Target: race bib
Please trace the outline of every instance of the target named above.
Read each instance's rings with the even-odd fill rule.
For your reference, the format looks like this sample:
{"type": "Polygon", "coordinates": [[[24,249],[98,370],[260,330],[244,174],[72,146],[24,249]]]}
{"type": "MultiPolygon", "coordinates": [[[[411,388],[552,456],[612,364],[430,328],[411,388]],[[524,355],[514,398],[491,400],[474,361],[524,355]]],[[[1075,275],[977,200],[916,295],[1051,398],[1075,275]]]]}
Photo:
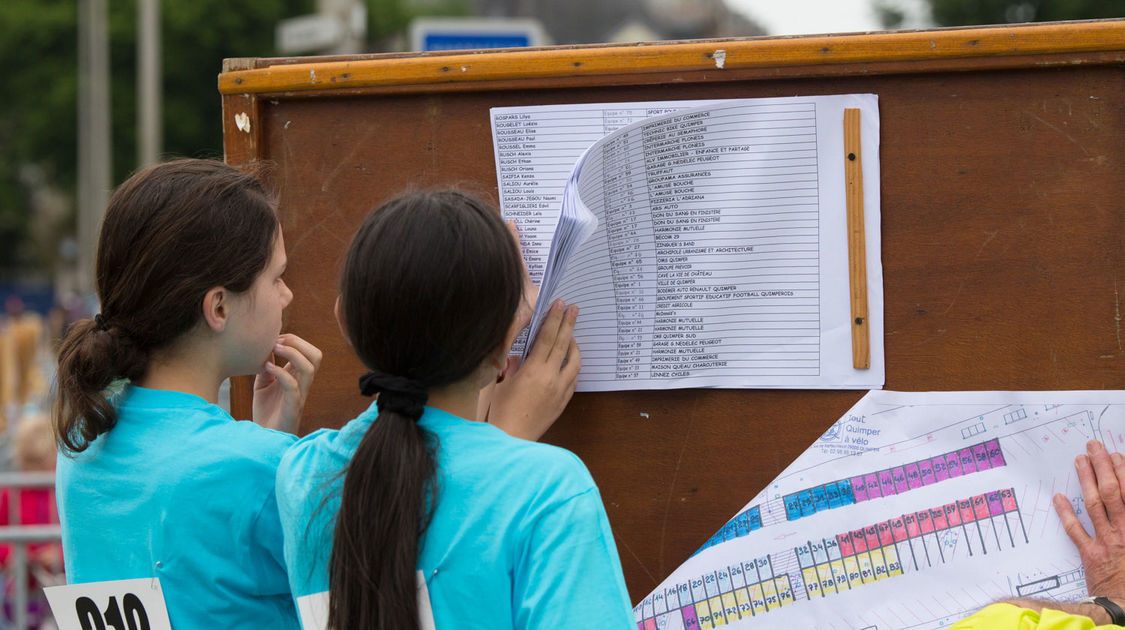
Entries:
{"type": "MultiPolygon", "coordinates": [[[[329,591],[324,591],[319,593],[303,596],[296,599],[301,623],[304,630],[324,630],[327,624],[329,601],[329,591]]],[[[419,615],[421,630],[436,630],[427,585],[422,571],[416,571],[416,578],[419,615]]]]}
{"type": "Polygon", "coordinates": [[[171,630],[171,625],[159,579],[154,577],[135,579],[97,582],[50,587],[43,589],[59,630],[171,630]]]}

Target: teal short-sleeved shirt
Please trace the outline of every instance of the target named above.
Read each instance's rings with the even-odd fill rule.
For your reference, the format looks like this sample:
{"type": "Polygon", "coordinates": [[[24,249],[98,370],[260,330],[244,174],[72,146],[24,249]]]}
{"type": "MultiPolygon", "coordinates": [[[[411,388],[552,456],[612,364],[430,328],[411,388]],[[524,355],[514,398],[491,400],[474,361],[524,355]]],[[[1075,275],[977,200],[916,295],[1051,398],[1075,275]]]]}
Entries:
{"type": "Polygon", "coordinates": [[[177,630],[224,628],[299,628],[282,556],[282,539],[274,489],[277,465],[284,451],[296,440],[294,436],[265,429],[251,422],[236,422],[223,409],[191,394],[129,386],[117,405],[118,423],[75,457],[59,454],[56,483],[67,579],[71,584],[159,576],[172,624],[177,630]]]}
{"type": "MultiPolygon", "coordinates": [[[[422,541],[417,566],[425,578],[437,629],[552,629],[574,626],[620,629],[635,627],[614,540],[597,488],[581,460],[562,448],[513,438],[489,424],[468,421],[429,406],[418,423],[437,438],[438,497],[432,521],[422,541]]],[[[377,412],[374,405],[340,430],[322,430],[305,437],[287,452],[278,470],[278,493],[291,587],[297,598],[328,590],[328,563],[343,471],[377,412]]]]}

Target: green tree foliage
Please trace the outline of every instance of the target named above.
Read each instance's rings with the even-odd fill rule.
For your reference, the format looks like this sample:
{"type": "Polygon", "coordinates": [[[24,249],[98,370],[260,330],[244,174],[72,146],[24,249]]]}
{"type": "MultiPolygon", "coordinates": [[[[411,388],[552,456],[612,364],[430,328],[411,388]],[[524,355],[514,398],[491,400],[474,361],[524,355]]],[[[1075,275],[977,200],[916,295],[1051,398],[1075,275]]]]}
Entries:
{"type": "MultiPolygon", "coordinates": [[[[73,196],[77,177],[78,30],[79,0],[0,0],[0,68],[6,81],[0,103],[0,277],[39,263],[27,250],[28,222],[31,212],[30,178],[24,175],[29,165],[51,186],[73,196]]],[[[162,38],[164,154],[177,156],[222,157],[221,99],[216,89],[223,58],[275,56],[275,30],[278,20],[314,12],[316,0],[162,0],[161,5],[162,38]]],[[[111,71],[113,183],[121,182],[136,166],[136,124],[137,0],[107,0],[111,71]]],[[[465,15],[470,8],[467,0],[365,0],[368,10],[368,39],[374,51],[396,47],[411,20],[418,15],[465,15]]]]}
{"type": "MultiPolygon", "coordinates": [[[[939,26],[955,26],[1090,19],[1125,17],[1125,0],[923,0],[928,9],[933,23],[939,26]]],[[[875,0],[875,9],[886,29],[901,26],[909,12],[903,8],[908,3],[904,0],[875,0]]]]}
{"type": "Polygon", "coordinates": [[[1125,16],[1125,0],[929,0],[934,21],[940,25],[947,26],[981,24],[994,24],[1036,21],[1052,21],[1118,17],[1125,16]]]}
{"type": "MultiPolygon", "coordinates": [[[[224,58],[274,56],[275,26],[279,20],[313,12],[314,0],[241,0],[233,4],[227,0],[167,0],[163,3],[164,93],[164,152],[177,156],[222,157],[221,99],[217,91],[217,78],[224,58]]],[[[131,150],[134,146],[135,125],[130,125],[127,145],[131,150]]],[[[135,68],[135,44],[132,44],[132,62],[135,68]]],[[[135,161],[130,150],[129,166],[135,161]]],[[[135,97],[129,106],[135,109],[135,97]]]]}
{"type": "MultiPolygon", "coordinates": [[[[21,174],[29,165],[40,168],[50,186],[73,194],[77,177],[78,29],[78,0],[3,0],[0,4],[0,63],[6,83],[0,105],[0,272],[41,264],[27,250],[28,221],[31,213],[29,184],[21,174]]],[[[243,0],[232,4],[224,0],[162,1],[164,125],[164,151],[169,155],[222,156],[221,103],[216,86],[223,58],[274,55],[274,27],[279,19],[311,12],[313,0],[243,0]]],[[[121,181],[136,167],[136,0],[108,0],[114,183],[121,181]]]]}
{"type": "Polygon", "coordinates": [[[26,253],[24,246],[27,236],[31,197],[26,185],[21,182],[20,172],[29,164],[41,165],[51,179],[67,189],[73,189],[77,118],[75,106],[78,94],[76,44],[77,12],[75,3],[50,0],[5,0],[0,5],[0,64],[5,80],[0,106],[0,268],[11,269],[26,253]]]}

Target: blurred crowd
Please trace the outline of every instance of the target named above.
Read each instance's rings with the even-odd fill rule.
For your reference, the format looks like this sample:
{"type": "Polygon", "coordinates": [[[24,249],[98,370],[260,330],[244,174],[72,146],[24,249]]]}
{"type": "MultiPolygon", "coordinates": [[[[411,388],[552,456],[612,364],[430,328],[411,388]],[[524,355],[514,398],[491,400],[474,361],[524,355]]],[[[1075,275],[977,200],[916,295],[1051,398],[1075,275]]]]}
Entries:
{"type": "MultiPolygon", "coordinates": [[[[45,316],[26,308],[20,296],[10,295],[4,301],[4,312],[0,319],[0,413],[0,473],[12,480],[21,473],[54,473],[56,452],[51,419],[55,348],[65,328],[79,314],[60,307],[51,309],[45,316]]],[[[64,583],[61,547],[57,542],[29,544],[27,550],[29,599],[25,609],[29,628],[54,628],[41,587],[64,583]]],[[[19,490],[0,484],[0,526],[58,524],[58,517],[53,488],[27,488],[19,490]]],[[[10,545],[0,541],[0,568],[3,572],[2,606],[0,610],[0,628],[10,627],[15,617],[14,604],[15,578],[14,551],[10,545]]]]}

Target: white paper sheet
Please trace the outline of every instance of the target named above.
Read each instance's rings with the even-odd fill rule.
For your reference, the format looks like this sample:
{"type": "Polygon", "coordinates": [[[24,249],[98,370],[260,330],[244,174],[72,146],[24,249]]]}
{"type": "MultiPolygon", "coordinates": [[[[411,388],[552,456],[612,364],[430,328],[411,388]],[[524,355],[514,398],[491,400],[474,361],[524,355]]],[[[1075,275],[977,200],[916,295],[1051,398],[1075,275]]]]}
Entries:
{"type": "Polygon", "coordinates": [[[492,113],[502,212],[518,222],[532,280],[551,283],[547,257],[564,200],[579,201],[598,219],[595,231],[576,250],[554,292],[541,293],[539,315],[554,296],[579,305],[582,309],[575,335],[584,354],[579,391],[697,387],[880,388],[884,382],[882,296],[879,231],[878,106],[874,94],[785,98],[496,108],[492,113]],[[861,108],[872,366],[864,371],[852,368],[842,120],[844,107],[861,108]],[[575,170],[568,168],[596,141],[575,170]],[[574,175],[572,190],[565,193],[567,179],[574,175]]]}
{"type": "Polygon", "coordinates": [[[45,588],[44,592],[59,630],[86,630],[92,628],[143,628],[149,630],[172,630],[159,577],[146,578],[80,583],[45,588]]]}
{"type": "Polygon", "coordinates": [[[1052,507],[1052,496],[1059,492],[1067,495],[1090,532],[1073,463],[1090,439],[1101,440],[1112,453],[1125,447],[1125,392],[966,392],[910,393],[875,391],[869,393],[634,609],[639,629],[749,628],[898,629],[927,630],[945,627],[998,599],[1018,595],[1069,601],[1087,595],[1081,563],[1052,507]]]}

